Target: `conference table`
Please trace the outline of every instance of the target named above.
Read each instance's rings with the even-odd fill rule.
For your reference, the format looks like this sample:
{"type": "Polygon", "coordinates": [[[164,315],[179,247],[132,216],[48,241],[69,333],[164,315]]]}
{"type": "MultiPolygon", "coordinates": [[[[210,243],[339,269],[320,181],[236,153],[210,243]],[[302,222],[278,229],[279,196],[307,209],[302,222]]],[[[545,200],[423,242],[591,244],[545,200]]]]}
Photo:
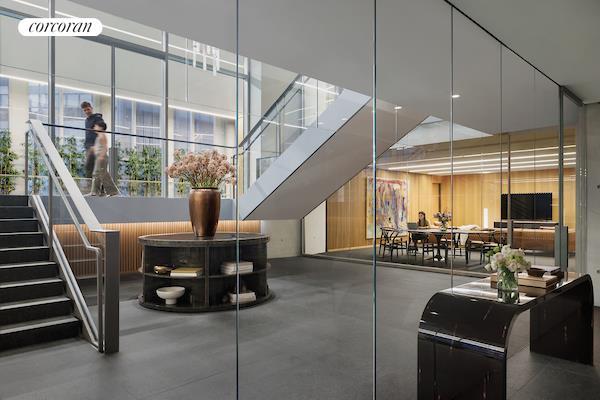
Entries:
{"type": "MultiPolygon", "coordinates": [[[[469,238],[470,235],[478,235],[483,242],[491,242],[495,233],[499,231],[496,229],[485,229],[473,230],[461,229],[453,227],[449,227],[444,230],[438,227],[436,228],[414,228],[398,229],[398,233],[404,233],[406,232],[410,234],[409,244],[412,239],[416,250],[417,246],[417,243],[414,237],[420,235],[434,236],[436,241],[436,252],[431,259],[438,261],[445,261],[445,257],[441,256],[441,242],[443,237],[450,234],[453,242],[455,244],[456,235],[467,234],[467,243],[470,239],[469,238]]],[[[468,251],[465,251],[466,262],[468,263],[469,261],[468,251]]]]}

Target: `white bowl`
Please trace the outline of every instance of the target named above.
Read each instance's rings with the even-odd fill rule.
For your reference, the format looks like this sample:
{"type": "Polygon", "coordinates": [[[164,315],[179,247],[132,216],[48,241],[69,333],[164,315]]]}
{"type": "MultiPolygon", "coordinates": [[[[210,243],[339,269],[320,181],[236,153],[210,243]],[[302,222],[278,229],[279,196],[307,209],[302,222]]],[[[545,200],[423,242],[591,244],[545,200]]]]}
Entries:
{"type": "Polygon", "coordinates": [[[177,303],[177,299],[183,296],[185,292],[185,288],[178,286],[174,286],[170,287],[163,287],[156,290],[157,295],[162,299],[164,299],[167,305],[173,305],[177,303]]]}

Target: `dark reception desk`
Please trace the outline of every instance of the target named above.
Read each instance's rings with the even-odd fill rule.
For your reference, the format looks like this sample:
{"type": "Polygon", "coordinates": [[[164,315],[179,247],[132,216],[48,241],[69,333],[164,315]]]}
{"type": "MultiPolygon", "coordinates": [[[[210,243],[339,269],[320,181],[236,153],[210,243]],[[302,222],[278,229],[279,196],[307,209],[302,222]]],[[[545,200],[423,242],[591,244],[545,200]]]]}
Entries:
{"type": "Polygon", "coordinates": [[[568,281],[561,281],[557,287],[539,296],[533,297],[521,294],[519,304],[506,304],[498,301],[496,289],[491,288],[489,278],[469,283],[436,293],[430,300],[423,312],[419,327],[418,340],[418,398],[422,400],[465,399],[483,399],[487,400],[506,399],[507,351],[512,322],[522,312],[530,310],[530,351],[550,356],[586,364],[593,364],[593,288],[589,274],[568,281]]]}

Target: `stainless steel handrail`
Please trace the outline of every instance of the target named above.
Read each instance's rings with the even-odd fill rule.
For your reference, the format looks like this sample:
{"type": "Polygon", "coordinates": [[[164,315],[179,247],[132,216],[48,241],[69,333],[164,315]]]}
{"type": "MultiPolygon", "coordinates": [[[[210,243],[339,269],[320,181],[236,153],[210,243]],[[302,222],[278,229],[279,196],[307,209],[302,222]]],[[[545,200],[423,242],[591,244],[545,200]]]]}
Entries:
{"type": "MultiPolygon", "coordinates": [[[[91,316],[89,309],[86,304],[83,296],[71,268],[68,268],[68,261],[59,242],[57,237],[53,235],[53,247],[55,256],[60,260],[59,264],[64,276],[68,281],[76,308],[81,316],[83,321],[84,327],[88,334],[90,341],[94,347],[99,348],[99,343],[98,330],[91,316]]],[[[49,233],[49,218],[42,201],[40,195],[32,195],[32,205],[38,214],[43,226],[44,232],[49,233]]]]}
{"type": "MultiPolygon", "coordinates": [[[[25,190],[28,195],[28,143],[30,134],[41,150],[40,154],[57,191],[86,249],[95,253],[96,257],[98,318],[98,326],[96,330],[97,340],[94,336],[95,325],[84,300],[82,305],[82,318],[89,319],[83,322],[91,327],[92,344],[96,346],[100,352],[105,352],[105,319],[104,300],[106,268],[106,256],[103,263],[103,253],[101,248],[92,245],[82,228],[77,213],[90,231],[105,235],[105,243],[109,240],[114,244],[114,238],[107,239],[106,235],[116,233],[118,236],[118,231],[104,229],[95,216],[64,163],[42,123],[38,120],[29,120],[30,130],[26,133],[25,148],[25,190]],[[72,207],[71,202],[76,207],[77,215],[72,207]],[[69,196],[65,195],[64,186],[69,196]]],[[[53,233],[53,212],[51,204],[48,211],[48,243],[51,250],[53,244],[58,242],[53,233]]],[[[75,300],[80,302],[83,298],[71,270],[70,272],[65,274],[68,284],[74,289],[73,293],[79,292],[75,300]]],[[[118,349],[118,345],[110,344],[112,349],[118,349]]],[[[115,260],[114,254],[111,254],[110,260],[115,260]]],[[[49,193],[49,200],[53,194],[49,193]]],[[[118,314],[116,320],[118,325],[118,314]]]]}

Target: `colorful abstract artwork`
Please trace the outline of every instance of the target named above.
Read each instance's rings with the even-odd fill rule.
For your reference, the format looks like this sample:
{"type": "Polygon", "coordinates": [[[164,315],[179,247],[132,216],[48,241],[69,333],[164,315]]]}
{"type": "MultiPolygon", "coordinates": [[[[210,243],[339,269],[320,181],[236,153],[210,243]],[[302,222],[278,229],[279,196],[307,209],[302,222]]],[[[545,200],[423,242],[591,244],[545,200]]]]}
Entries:
{"type": "Polygon", "coordinates": [[[374,214],[372,207],[373,181],[373,177],[367,177],[366,210],[366,221],[367,239],[373,239],[373,220],[377,227],[377,237],[380,233],[379,229],[381,226],[405,229],[407,221],[408,197],[408,184],[406,180],[377,178],[376,185],[376,209],[374,214]]]}

